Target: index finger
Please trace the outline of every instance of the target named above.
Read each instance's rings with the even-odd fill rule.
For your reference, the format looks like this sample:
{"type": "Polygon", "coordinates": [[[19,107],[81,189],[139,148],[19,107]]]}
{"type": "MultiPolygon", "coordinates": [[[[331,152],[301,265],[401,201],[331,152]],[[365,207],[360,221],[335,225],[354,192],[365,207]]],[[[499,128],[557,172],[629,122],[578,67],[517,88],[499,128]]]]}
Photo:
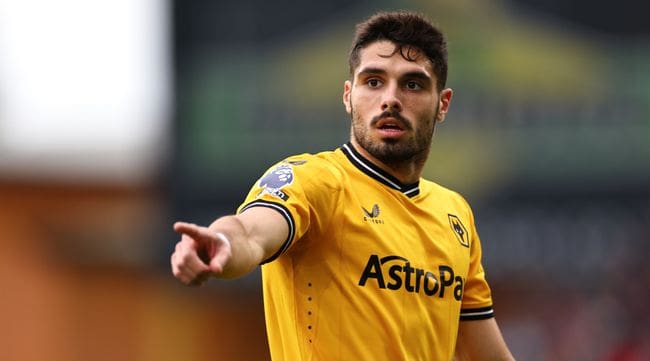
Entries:
{"type": "Polygon", "coordinates": [[[179,233],[188,235],[195,240],[199,240],[205,238],[210,238],[210,233],[204,228],[192,223],[180,222],[176,222],[174,225],[174,230],[179,233]]]}

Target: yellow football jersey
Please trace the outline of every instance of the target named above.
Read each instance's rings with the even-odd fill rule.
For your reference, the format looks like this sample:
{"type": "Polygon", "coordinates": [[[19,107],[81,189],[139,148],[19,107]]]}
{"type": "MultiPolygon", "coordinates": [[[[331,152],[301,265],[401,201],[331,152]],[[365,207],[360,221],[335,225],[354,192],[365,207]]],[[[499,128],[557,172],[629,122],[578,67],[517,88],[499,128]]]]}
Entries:
{"type": "Polygon", "coordinates": [[[395,361],[400,360],[452,360],[460,321],[493,317],[491,294],[481,264],[481,247],[470,207],[460,195],[425,179],[406,185],[361,156],[349,142],[335,151],[293,156],[273,166],[253,187],[238,212],[257,206],[273,208],[283,215],[290,227],[289,237],[277,253],[263,263],[262,270],[265,313],[270,349],[273,360],[299,361],[310,360],[336,361],[341,360],[395,361]]]}

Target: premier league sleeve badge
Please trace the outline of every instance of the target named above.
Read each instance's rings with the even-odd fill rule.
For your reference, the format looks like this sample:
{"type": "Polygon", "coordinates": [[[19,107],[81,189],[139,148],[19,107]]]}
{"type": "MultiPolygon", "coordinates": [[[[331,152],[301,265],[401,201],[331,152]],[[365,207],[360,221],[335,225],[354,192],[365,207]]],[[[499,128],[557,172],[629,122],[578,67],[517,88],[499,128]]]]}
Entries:
{"type": "Polygon", "coordinates": [[[263,189],[258,196],[258,198],[265,194],[269,194],[286,202],[290,197],[280,189],[293,183],[294,177],[292,165],[282,164],[272,169],[259,180],[259,187],[263,189]]]}

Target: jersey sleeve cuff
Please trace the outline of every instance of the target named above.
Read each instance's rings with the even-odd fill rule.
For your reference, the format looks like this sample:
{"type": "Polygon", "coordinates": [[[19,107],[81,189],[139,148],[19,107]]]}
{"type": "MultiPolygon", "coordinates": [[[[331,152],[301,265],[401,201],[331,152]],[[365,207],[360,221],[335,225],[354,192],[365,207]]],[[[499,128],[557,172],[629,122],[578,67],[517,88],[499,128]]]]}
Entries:
{"type": "Polygon", "coordinates": [[[288,237],[281,246],[276,253],[261,262],[260,265],[271,262],[276,259],[286,251],[291,245],[293,241],[295,234],[295,222],[291,213],[285,206],[277,203],[261,200],[256,200],[249,203],[242,207],[239,213],[241,213],[250,208],[255,207],[264,207],[268,208],[273,209],[280,213],[286,221],[288,225],[289,229],[288,237]]]}
{"type": "Polygon", "coordinates": [[[494,317],[494,311],[492,305],[487,307],[479,308],[469,308],[461,309],[460,316],[460,321],[482,320],[492,318],[494,317]]]}

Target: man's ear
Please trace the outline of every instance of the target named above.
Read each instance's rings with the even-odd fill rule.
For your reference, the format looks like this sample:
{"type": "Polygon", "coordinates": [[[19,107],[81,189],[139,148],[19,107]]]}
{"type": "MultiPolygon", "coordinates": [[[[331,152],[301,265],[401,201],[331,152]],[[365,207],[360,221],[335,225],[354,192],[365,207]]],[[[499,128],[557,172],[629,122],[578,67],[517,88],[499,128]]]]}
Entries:
{"type": "Polygon", "coordinates": [[[350,80],[346,80],[344,84],[343,101],[347,113],[351,115],[351,104],[350,100],[352,87],[352,84],[350,80]]]}
{"type": "Polygon", "coordinates": [[[436,116],[436,121],[443,122],[448,111],[450,106],[451,101],[453,94],[453,90],[450,88],[446,88],[440,92],[438,108],[438,113],[436,116]]]}

